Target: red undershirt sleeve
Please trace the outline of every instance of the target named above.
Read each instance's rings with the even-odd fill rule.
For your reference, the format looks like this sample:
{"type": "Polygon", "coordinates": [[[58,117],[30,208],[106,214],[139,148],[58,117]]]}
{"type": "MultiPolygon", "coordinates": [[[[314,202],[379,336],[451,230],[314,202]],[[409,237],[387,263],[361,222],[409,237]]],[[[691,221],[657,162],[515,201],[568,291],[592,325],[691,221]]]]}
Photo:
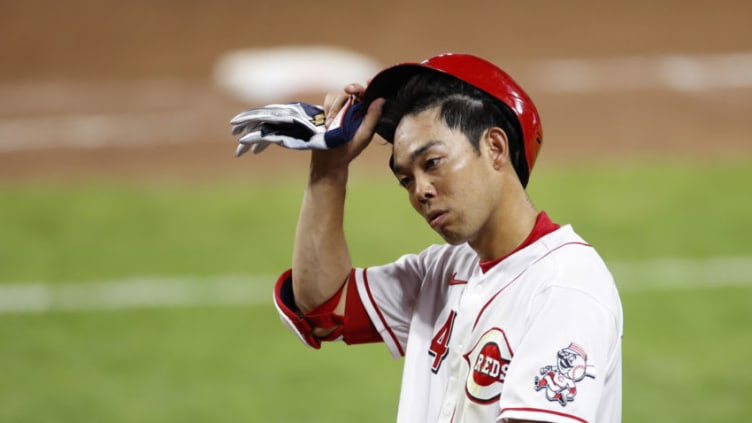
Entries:
{"type": "Polygon", "coordinates": [[[292,273],[289,269],[279,277],[275,287],[275,305],[284,324],[295,333],[304,344],[316,349],[320,348],[322,341],[344,340],[348,344],[360,344],[383,341],[371,321],[360,299],[354,277],[354,270],[352,270],[346,283],[348,287],[348,293],[345,300],[345,316],[336,315],[334,311],[341,298],[344,289],[339,290],[328,300],[309,312],[304,314],[299,311],[295,303],[292,287],[292,273]],[[333,328],[332,332],[327,337],[318,337],[313,335],[314,328],[333,328]]]}
{"type": "Polygon", "coordinates": [[[375,327],[372,323],[365,309],[358,293],[353,270],[349,279],[346,300],[345,319],[343,335],[344,340],[348,345],[381,342],[383,341],[375,327]]]}

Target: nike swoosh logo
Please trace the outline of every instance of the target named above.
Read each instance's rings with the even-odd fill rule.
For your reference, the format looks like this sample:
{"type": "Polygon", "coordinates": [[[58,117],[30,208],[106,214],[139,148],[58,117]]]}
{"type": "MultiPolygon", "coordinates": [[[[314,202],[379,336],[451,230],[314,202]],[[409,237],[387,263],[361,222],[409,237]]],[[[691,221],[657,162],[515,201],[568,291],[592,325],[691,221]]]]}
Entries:
{"type": "Polygon", "coordinates": [[[466,284],[467,282],[467,280],[463,280],[459,279],[456,278],[457,273],[453,273],[448,282],[449,285],[455,285],[466,284]]]}

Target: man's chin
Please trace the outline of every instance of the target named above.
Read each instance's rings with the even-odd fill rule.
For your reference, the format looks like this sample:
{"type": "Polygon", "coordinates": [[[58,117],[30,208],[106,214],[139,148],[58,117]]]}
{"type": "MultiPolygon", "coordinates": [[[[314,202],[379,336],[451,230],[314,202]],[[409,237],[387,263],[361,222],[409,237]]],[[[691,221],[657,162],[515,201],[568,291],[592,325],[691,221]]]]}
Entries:
{"type": "Polygon", "coordinates": [[[466,241],[466,239],[458,234],[454,233],[450,233],[442,232],[437,231],[437,232],[445,242],[449,244],[454,246],[464,244],[466,241]]]}

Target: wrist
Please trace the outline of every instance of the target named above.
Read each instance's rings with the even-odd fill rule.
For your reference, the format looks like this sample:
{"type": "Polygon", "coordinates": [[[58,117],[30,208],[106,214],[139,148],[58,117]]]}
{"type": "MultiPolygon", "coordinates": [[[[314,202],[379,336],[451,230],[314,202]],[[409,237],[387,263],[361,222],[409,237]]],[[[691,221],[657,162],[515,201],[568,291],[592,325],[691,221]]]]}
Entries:
{"type": "Polygon", "coordinates": [[[309,171],[309,176],[312,181],[326,180],[337,181],[346,183],[349,172],[349,162],[342,162],[326,152],[313,151],[312,153],[309,171]]]}

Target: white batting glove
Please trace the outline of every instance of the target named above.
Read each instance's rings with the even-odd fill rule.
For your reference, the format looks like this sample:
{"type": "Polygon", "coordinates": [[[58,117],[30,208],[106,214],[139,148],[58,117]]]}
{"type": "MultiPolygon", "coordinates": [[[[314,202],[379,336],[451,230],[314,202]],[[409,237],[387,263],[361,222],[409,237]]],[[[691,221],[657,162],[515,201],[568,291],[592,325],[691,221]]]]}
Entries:
{"type": "Polygon", "coordinates": [[[237,115],[231,120],[232,134],[239,137],[235,156],[239,157],[250,149],[254,154],[258,154],[272,144],[295,150],[332,149],[350,141],[357,130],[364,115],[361,105],[351,96],[339,112],[328,129],[324,126],[325,120],[324,110],[319,106],[298,102],[286,104],[271,104],[264,107],[247,110],[237,115]]]}

